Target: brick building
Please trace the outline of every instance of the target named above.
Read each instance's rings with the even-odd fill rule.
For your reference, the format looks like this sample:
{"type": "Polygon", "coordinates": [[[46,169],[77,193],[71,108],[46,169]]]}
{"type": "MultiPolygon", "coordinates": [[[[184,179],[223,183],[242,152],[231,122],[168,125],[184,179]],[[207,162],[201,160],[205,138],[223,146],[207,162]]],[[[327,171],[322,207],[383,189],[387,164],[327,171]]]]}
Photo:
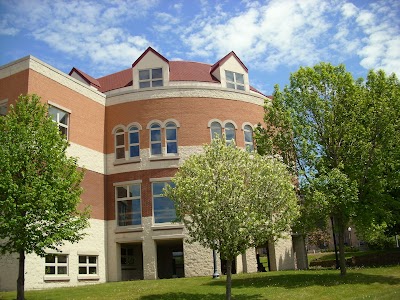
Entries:
{"type": "MultiPolygon", "coordinates": [[[[180,224],[172,223],[175,213],[171,200],[161,195],[162,188],[169,183],[181,163],[191,154],[201,152],[203,144],[209,143],[213,132],[224,133],[230,138],[234,138],[239,147],[253,148],[253,131],[255,124],[263,120],[265,96],[249,85],[248,70],[233,51],[213,65],[183,61],[170,61],[149,47],[130,67],[119,72],[95,79],[74,67],[68,75],[34,57],[29,56],[0,67],[0,114],[6,114],[8,105],[15,102],[20,94],[38,94],[50,107],[49,112],[69,141],[68,154],[77,157],[79,165],[87,169],[83,183],[84,192],[82,196],[83,204],[92,206],[91,226],[85,239],[76,244],[67,244],[61,248],[62,252],[49,251],[45,259],[31,254],[26,257],[26,288],[30,289],[136,279],[149,279],[211,275],[213,270],[212,251],[195,244],[185,243],[185,228],[180,224]]],[[[271,270],[292,269],[301,265],[295,254],[303,249],[292,244],[293,238],[269,243],[271,270]]],[[[0,257],[0,290],[16,289],[18,263],[16,256],[0,257]]],[[[256,251],[250,248],[246,253],[236,258],[236,272],[257,272],[256,251]]]]}

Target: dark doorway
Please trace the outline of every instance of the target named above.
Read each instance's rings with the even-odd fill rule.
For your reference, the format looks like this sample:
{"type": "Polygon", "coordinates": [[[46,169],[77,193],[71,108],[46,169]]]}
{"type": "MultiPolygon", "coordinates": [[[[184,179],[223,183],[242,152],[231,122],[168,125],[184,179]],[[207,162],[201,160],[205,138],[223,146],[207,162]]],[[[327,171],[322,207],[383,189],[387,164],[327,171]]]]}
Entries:
{"type": "Polygon", "coordinates": [[[120,258],[121,262],[121,279],[122,281],[143,279],[143,261],[142,244],[121,244],[120,258]]]}
{"type": "Polygon", "coordinates": [[[185,277],[184,270],[184,263],[183,242],[180,238],[179,240],[157,240],[157,270],[159,279],[168,278],[178,278],[185,277]]]}

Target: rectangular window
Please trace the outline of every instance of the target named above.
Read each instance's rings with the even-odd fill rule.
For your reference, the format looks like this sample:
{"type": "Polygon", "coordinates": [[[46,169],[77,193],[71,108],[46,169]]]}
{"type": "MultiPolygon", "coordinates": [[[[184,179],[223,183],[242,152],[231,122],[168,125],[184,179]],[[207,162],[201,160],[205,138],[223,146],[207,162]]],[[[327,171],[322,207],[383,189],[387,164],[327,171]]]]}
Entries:
{"type": "Polygon", "coordinates": [[[45,257],[45,274],[48,275],[68,275],[68,255],[52,254],[46,254],[45,257]]]}
{"type": "Polygon", "coordinates": [[[225,72],[227,88],[235,89],[240,90],[245,90],[244,81],[244,76],[243,74],[225,70],[225,72]]]}
{"type": "Polygon", "coordinates": [[[99,273],[97,273],[98,269],[97,262],[98,262],[98,258],[97,256],[89,255],[79,255],[79,263],[78,267],[79,269],[79,274],[89,274],[94,275],[99,273]]]}
{"type": "Polygon", "coordinates": [[[0,116],[5,116],[7,114],[7,110],[8,106],[7,100],[4,100],[0,101],[0,116]]]}
{"type": "Polygon", "coordinates": [[[116,186],[117,213],[118,215],[118,226],[141,225],[141,184],[129,184],[131,185],[116,186]]]}
{"type": "Polygon", "coordinates": [[[161,223],[172,222],[176,220],[176,213],[174,203],[170,198],[163,196],[163,189],[168,185],[174,185],[170,182],[153,182],[152,185],[153,205],[154,219],[154,223],[161,223]]]}
{"type": "Polygon", "coordinates": [[[58,125],[60,131],[68,140],[68,135],[69,117],[69,113],[62,110],[53,106],[49,106],[49,114],[54,122],[58,125]]]}
{"type": "Polygon", "coordinates": [[[139,70],[139,88],[141,88],[158,87],[163,86],[163,79],[162,68],[157,68],[153,69],[139,70]]]}

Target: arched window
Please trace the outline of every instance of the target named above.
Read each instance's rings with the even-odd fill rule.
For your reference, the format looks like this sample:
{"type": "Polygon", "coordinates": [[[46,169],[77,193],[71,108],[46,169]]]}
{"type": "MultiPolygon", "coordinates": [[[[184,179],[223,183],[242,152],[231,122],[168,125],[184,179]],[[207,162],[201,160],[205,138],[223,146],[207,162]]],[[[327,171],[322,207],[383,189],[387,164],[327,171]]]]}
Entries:
{"type": "Polygon", "coordinates": [[[157,123],[153,123],[150,127],[150,141],[151,155],[162,155],[162,151],[161,134],[161,128],[160,124],[157,123]]]}
{"type": "Polygon", "coordinates": [[[125,133],[123,129],[117,129],[115,133],[115,155],[116,159],[124,159],[125,157],[125,133]]]}
{"type": "Polygon", "coordinates": [[[139,128],[136,126],[131,126],[129,129],[129,155],[131,158],[140,156],[140,152],[139,133],[139,128]]]}
{"type": "Polygon", "coordinates": [[[172,122],[168,122],[165,127],[166,135],[166,148],[167,154],[174,154],[178,153],[177,140],[177,128],[176,124],[172,122]]]}
{"type": "Polygon", "coordinates": [[[249,125],[245,125],[244,128],[244,143],[246,151],[251,152],[255,151],[254,150],[253,135],[253,130],[251,126],[249,125]]]}
{"type": "Polygon", "coordinates": [[[228,145],[232,143],[235,143],[235,126],[231,123],[226,123],[225,128],[225,132],[227,146],[228,145]]]}
{"type": "Polygon", "coordinates": [[[220,123],[215,121],[213,122],[212,122],[210,127],[211,135],[211,139],[215,138],[217,135],[220,139],[222,136],[222,127],[220,123]]]}

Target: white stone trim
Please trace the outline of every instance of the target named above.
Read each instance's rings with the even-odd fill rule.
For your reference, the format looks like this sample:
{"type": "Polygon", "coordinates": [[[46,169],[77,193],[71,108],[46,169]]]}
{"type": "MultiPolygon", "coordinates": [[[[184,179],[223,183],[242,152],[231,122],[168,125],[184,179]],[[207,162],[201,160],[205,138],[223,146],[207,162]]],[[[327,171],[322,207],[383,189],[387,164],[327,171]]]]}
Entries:
{"type": "Polygon", "coordinates": [[[127,87],[110,91],[104,93],[107,95],[106,106],[110,106],[130,102],[145,100],[169,98],[188,98],[196,97],[197,98],[212,98],[228,100],[233,100],[256,104],[263,107],[266,97],[260,94],[243,91],[211,86],[165,86],[152,89],[140,90],[136,90],[131,87],[127,87]]]}
{"type": "Polygon", "coordinates": [[[105,174],[105,156],[103,153],[83,146],[72,142],[70,142],[70,146],[67,149],[67,155],[75,157],[79,160],[77,162],[79,166],[84,168],[101,174],[105,174]]]}
{"type": "Polygon", "coordinates": [[[146,127],[146,129],[152,129],[150,128],[152,124],[157,123],[159,125],[160,125],[161,128],[164,128],[163,123],[163,122],[157,119],[152,119],[154,120],[149,121],[146,127]]]}
{"type": "Polygon", "coordinates": [[[0,67],[0,79],[10,76],[23,71],[29,69],[33,70],[46,77],[68,88],[77,92],[102,105],[105,105],[106,100],[106,96],[95,88],[88,85],[59,70],[40,60],[33,56],[30,55],[0,67]]]}
{"type": "Polygon", "coordinates": [[[221,120],[217,119],[211,119],[208,123],[208,128],[210,128],[212,123],[214,122],[218,122],[221,126],[222,129],[223,127],[223,122],[221,120]]]}
{"type": "Polygon", "coordinates": [[[138,127],[139,130],[143,130],[142,129],[141,123],[140,125],[138,122],[133,122],[129,123],[126,127],[126,131],[128,131],[129,133],[130,127],[134,126],[138,127]]]}
{"type": "Polygon", "coordinates": [[[133,181],[129,181],[119,182],[113,183],[113,185],[114,187],[119,186],[134,184],[141,184],[142,182],[142,180],[131,180],[133,181]]]}
{"type": "Polygon", "coordinates": [[[86,256],[98,256],[100,253],[97,251],[92,251],[78,250],[77,253],[77,255],[86,256]]]}
{"type": "Polygon", "coordinates": [[[244,131],[244,127],[247,125],[251,127],[254,132],[254,128],[258,125],[256,124],[254,125],[249,122],[244,122],[242,125],[241,129],[243,130],[241,131],[244,131]]]}
{"type": "Polygon", "coordinates": [[[153,182],[162,182],[171,181],[172,177],[163,177],[159,178],[151,178],[148,180],[152,183],[153,182]]]}
{"type": "Polygon", "coordinates": [[[235,130],[239,127],[237,125],[234,121],[230,120],[225,120],[222,125],[222,128],[224,128],[224,130],[227,123],[232,123],[234,126],[235,130]]]}
{"type": "Polygon", "coordinates": [[[72,110],[69,109],[56,103],[52,101],[48,100],[47,103],[49,105],[64,111],[70,114],[72,113],[72,110]]]}
{"type": "Polygon", "coordinates": [[[166,235],[152,236],[152,239],[155,240],[159,240],[176,239],[184,239],[185,237],[185,235],[183,234],[169,234],[171,235],[166,235]]]}
{"type": "Polygon", "coordinates": [[[114,127],[112,130],[112,134],[115,134],[116,132],[116,130],[121,129],[123,129],[124,132],[128,131],[127,130],[125,126],[121,124],[119,124],[115,126],[114,127]]]}
{"type": "Polygon", "coordinates": [[[171,122],[175,124],[178,129],[180,126],[179,120],[178,122],[176,119],[173,119],[171,118],[166,120],[162,123],[162,128],[165,128],[167,123],[171,122]]]}

